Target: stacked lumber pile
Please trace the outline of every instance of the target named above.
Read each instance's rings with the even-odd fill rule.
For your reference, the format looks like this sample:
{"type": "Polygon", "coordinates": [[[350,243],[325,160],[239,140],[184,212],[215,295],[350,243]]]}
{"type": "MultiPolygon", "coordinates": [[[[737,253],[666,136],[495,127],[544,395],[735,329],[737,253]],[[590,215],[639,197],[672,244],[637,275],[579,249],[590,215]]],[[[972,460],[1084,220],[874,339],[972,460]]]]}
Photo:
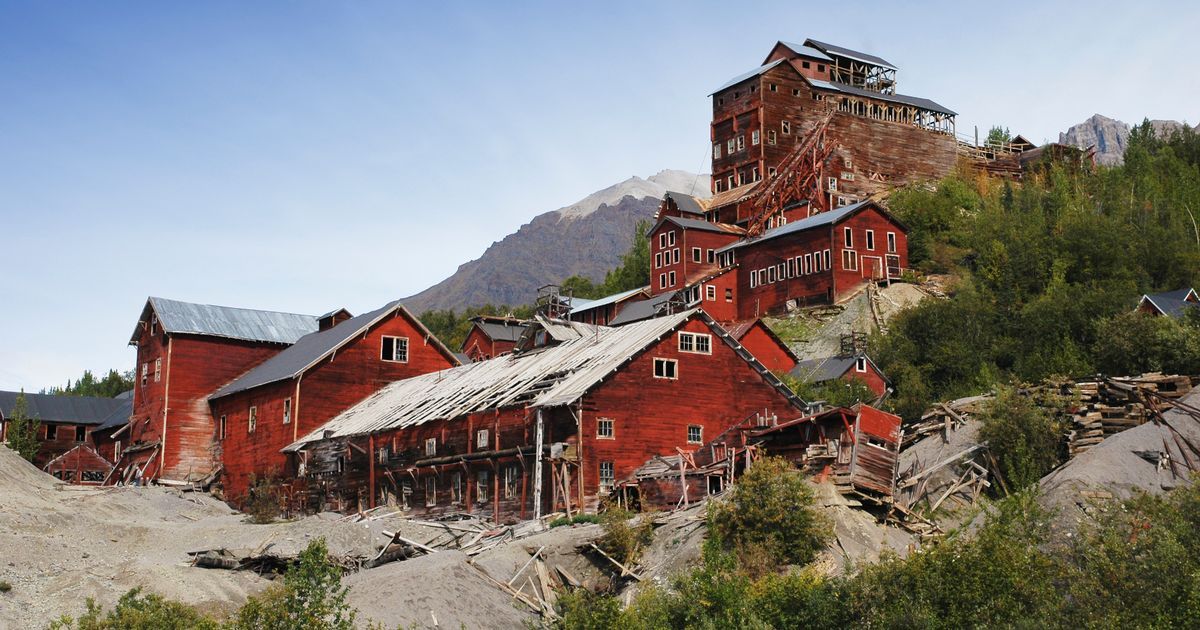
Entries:
{"type": "MultiPolygon", "coordinates": [[[[1153,392],[1168,400],[1177,400],[1192,390],[1191,378],[1185,376],[1150,373],[1135,377],[1099,378],[1063,384],[1062,391],[1071,401],[1071,427],[1067,436],[1068,451],[1071,458],[1086,451],[1110,436],[1145,423],[1151,418],[1144,401],[1147,393],[1153,392]]],[[[1158,405],[1161,412],[1173,407],[1169,402],[1158,405]]]]}
{"type": "Polygon", "coordinates": [[[905,425],[901,443],[901,450],[905,450],[913,444],[932,434],[939,433],[945,438],[948,433],[965,425],[970,418],[982,410],[987,401],[991,400],[991,394],[981,396],[974,396],[936,404],[924,413],[919,421],[905,425]]]}

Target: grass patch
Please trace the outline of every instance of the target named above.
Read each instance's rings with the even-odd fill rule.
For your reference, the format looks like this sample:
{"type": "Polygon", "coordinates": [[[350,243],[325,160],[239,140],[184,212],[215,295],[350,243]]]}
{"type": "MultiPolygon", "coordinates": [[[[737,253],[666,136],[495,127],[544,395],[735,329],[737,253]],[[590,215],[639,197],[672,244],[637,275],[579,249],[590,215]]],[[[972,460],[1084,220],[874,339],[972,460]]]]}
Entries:
{"type": "Polygon", "coordinates": [[[817,323],[798,317],[790,317],[788,318],[763,318],[764,323],[783,341],[789,343],[809,341],[817,327],[817,323]]]}

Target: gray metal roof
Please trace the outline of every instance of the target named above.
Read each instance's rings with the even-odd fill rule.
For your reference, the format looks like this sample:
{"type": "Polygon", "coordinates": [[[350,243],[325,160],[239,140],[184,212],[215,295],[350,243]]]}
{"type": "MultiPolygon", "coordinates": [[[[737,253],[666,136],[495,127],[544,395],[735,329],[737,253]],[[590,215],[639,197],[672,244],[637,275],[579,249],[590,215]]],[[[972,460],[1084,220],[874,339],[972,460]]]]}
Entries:
{"type": "Polygon", "coordinates": [[[824,43],[810,38],[805,40],[805,45],[822,51],[829,55],[845,57],[894,70],[899,69],[889,62],[877,56],[850,49],[835,45],[824,43]]]}
{"type": "MultiPolygon", "coordinates": [[[[131,400],[127,398],[109,398],[37,394],[25,393],[28,416],[45,422],[87,425],[99,425],[115,411],[127,405],[131,405],[131,400]]],[[[0,391],[0,416],[6,419],[10,419],[20,392],[0,391]]]]}
{"type": "Polygon", "coordinates": [[[882,377],[882,372],[866,354],[860,353],[852,355],[844,355],[800,361],[789,373],[802,381],[810,383],[819,383],[831,381],[838,379],[848,372],[853,371],[857,358],[864,358],[882,377]]]}
{"type": "Polygon", "coordinates": [[[1168,292],[1143,295],[1142,301],[1149,301],[1162,314],[1172,317],[1182,317],[1188,308],[1200,308],[1200,304],[1187,298],[1191,297],[1194,301],[1196,297],[1195,289],[1187,288],[1168,292]]]}
{"type": "Polygon", "coordinates": [[[123,403],[117,408],[96,427],[96,430],[106,430],[129,423],[132,413],[133,401],[132,396],[124,397],[119,396],[114,400],[119,400],[123,403]]]}
{"type": "Polygon", "coordinates": [[[731,79],[715,90],[709,96],[713,95],[742,82],[762,74],[786,61],[786,59],[779,59],[775,61],[739,75],[731,79]]]}
{"type": "Polygon", "coordinates": [[[957,113],[929,99],[912,96],[896,94],[888,94],[860,88],[841,83],[837,83],[807,78],[805,79],[815,87],[838,92],[854,96],[869,98],[911,106],[948,115],[957,115],[957,113]]]}
{"type": "Polygon", "coordinates": [[[348,319],[333,327],[323,331],[311,333],[299,339],[295,344],[270,358],[212,394],[210,400],[282,380],[296,377],[380,321],[397,311],[406,317],[427,335],[427,339],[452,360],[454,355],[437,340],[397,299],[376,310],[348,319]]]}
{"type": "Polygon", "coordinates": [[[822,226],[834,224],[869,205],[875,205],[871,200],[865,200],[824,212],[768,230],[756,239],[743,239],[718,249],[717,254],[751,244],[822,226]]]}
{"type": "Polygon", "coordinates": [[[645,300],[635,302],[627,306],[609,323],[613,326],[618,326],[656,317],[660,314],[660,310],[674,297],[675,293],[663,293],[645,300]]]}
{"type": "Polygon", "coordinates": [[[657,225],[651,228],[650,233],[657,229],[659,225],[664,222],[671,222],[683,228],[728,234],[737,236],[741,235],[745,232],[739,228],[725,224],[716,223],[700,220],[681,217],[667,216],[660,219],[657,225]]]}
{"type": "Polygon", "coordinates": [[[705,211],[699,199],[691,195],[685,193],[673,191],[666,191],[665,197],[670,198],[676,205],[680,211],[690,214],[703,215],[705,211]]]}
{"type": "MultiPolygon", "coordinates": [[[[316,331],[318,326],[318,317],[307,315],[191,303],[151,296],[144,311],[142,322],[148,321],[149,310],[153,309],[164,332],[203,335],[243,340],[290,344],[294,343],[303,336],[316,331]]],[[[129,341],[133,344],[143,328],[140,322],[129,341]]]]}
{"type": "Polygon", "coordinates": [[[835,60],[818,49],[812,46],[784,41],[777,42],[787,47],[797,54],[806,56],[832,63],[835,60]]]}
{"type": "Polygon", "coordinates": [[[571,314],[574,314],[610,304],[616,303],[626,299],[640,292],[648,290],[650,286],[645,286],[588,301],[572,308],[571,314]]]}
{"type": "Polygon", "coordinates": [[[501,322],[479,318],[473,325],[478,327],[490,338],[496,341],[516,342],[518,340],[528,324],[528,321],[517,320],[513,320],[506,322],[501,322]]]}

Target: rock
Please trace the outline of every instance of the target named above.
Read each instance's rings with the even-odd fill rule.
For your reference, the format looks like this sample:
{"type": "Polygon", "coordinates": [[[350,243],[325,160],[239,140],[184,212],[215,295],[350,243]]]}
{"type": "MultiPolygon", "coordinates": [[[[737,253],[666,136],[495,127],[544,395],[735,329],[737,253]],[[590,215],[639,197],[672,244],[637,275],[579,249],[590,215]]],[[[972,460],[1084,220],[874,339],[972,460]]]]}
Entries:
{"type": "MultiPolygon", "coordinates": [[[[1074,125],[1065,132],[1059,134],[1059,143],[1085,148],[1096,146],[1096,162],[1103,165],[1118,165],[1122,163],[1130,132],[1130,126],[1124,122],[1096,114],[1084,122],[1074,125]]],[[[1168,134],[1183,127],[1183,123],[1166,120],[1151,120],[1151,127],[1157,136],[1168,134]]]]}

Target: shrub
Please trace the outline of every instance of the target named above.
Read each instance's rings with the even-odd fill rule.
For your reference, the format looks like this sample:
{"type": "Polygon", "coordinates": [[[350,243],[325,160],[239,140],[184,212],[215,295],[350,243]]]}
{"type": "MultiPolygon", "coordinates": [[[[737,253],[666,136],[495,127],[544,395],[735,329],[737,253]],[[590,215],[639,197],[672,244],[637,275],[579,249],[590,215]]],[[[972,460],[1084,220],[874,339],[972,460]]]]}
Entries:
{"type": "Polygon", "coordinates": [[[980,415],[981,424],[980,439],[987,442],[989,448],[996,458],[1002,474],[1010,489],[1017,490],[1031,486],[1060,462],[1059,449],[1064,427],[1033,400],[1020,394],[1013,387],[999,387],[995,398],[991,401],[980,415]]]}
{"type": "Polygon", "coordinates": [[[565,516],[554,519],[549,522],[549,527],[553,528],[583,523],[593,524],[602,522],[602,518],[598,515],[594,514],[581,513],[569,518],[565,516]]]}
{"type": "Polygon", "coordinates": [[[251,522],[258,524],[268,524],[274,522],[281,512],[281,501],[283,494],[282,479],[273,471],[261,477],[253,474],[250,477],[250,485],[243,502],[243,509],[250,517],[251,522]]]}
{"type": "Polygon", "coordinates": [[[299,562],[286,572],[282,585],[275,585],[259,596],[251,597],[239,611],[232,627],[241,630],[284,630],[292,628],[303,628],[315,630],[352,630],[357,613],[346,602],[348,588],[341,586],[341,570],[328,561],[328,550],[325,540],[322,538],[312,542],[300,555],[299,562]]]}
{"type": "Polygon", "coordinates": [[[134,588],[120,597],[116,606],[106,613],[91,597],[86,600],[87,611],[76,620],[66,616],[50,624],[51,630],[215,630],[221,626],[214,620],[204,615],[192,607],[180,602],[169,600],[152,593],[143,595],[140,588],[134,588]]]}
{"type": "Polygon", "coordinates": [[[604,534],[597,545],[608,554],[628,567],[637,561],[645,547],[649,545],[653,536],[653,525],[650,519],[643,517],[638,523],[633,523],[633,512],[621,509],[610,509],[601,516],[601,523],[604,529],[604,534]]]}
{"type": "Polygon", "coordinates": [[[0,582],[0,593],[7,593],[12,590],[12,586],[10,582],[4,580],[0,582]]]}
{"type": "Polygon", "coordinates": [[[716,539],[743,558],[763,554],[779,563],[803,564],[809,562],[831,537],[831,527],[813,508],[813,493],[802,475],[786,458],[764,457],[754,463],[742,478],[735,484],[728,500],[711,503],[709,509],[709,528],[716,539]]]}

